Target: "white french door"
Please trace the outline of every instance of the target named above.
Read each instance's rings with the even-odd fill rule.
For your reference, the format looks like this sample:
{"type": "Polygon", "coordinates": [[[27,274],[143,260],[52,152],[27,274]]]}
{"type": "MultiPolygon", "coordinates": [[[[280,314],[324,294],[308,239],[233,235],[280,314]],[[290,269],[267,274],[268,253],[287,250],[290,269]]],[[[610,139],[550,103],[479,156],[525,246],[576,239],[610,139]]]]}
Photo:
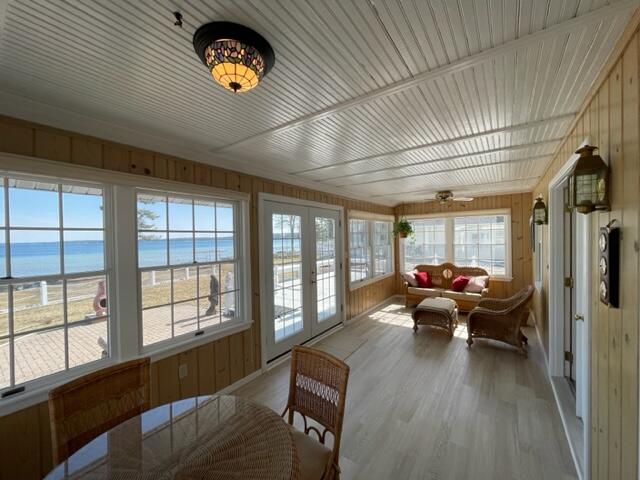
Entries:
{"type": "Polygon", "coordinates": [[[261,270],[263,276],[262,305],[263,325],[266,335],[266,357],[268,361],[288,351],[294,344],[301,344],[342,322],[342,273],[341,264],[342,240],[340,214],[338,210],[267,200],[263,202],[261,270]]]}

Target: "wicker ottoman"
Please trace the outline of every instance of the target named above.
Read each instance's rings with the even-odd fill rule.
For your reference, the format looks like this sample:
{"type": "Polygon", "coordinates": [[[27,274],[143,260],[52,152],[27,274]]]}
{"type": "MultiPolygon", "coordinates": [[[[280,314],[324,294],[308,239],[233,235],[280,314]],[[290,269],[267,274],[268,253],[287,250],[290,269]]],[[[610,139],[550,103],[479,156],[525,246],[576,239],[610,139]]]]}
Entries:
{"type": "Polygon", "coordinates": [[[451,338],[453,335],[458,323],[458,311],[456,302],[451,299],[440,297],[434,298],[427,298],[421,301],[412,313],[412,317],[414,321],[414,332],[418,331],[418,325],[426,325],[435,327],[446,330],[451,338]]]}

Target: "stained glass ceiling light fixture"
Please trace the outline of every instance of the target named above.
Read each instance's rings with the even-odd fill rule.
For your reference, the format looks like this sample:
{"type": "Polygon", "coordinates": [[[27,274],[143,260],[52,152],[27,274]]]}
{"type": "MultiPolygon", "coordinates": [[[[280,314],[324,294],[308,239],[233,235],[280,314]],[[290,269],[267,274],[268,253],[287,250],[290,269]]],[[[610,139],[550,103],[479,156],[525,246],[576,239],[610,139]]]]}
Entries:
{"type": "Polygon", "coordinates": [[[265,38],[248,27],[230,22],[212,22],[199,27],[193,37],[194,48],[203,63],[210,71],[215,81],[226,89],[235,93],[246,92],[257,86],[274,65],[275,61],[274,51],[265,38]]]}

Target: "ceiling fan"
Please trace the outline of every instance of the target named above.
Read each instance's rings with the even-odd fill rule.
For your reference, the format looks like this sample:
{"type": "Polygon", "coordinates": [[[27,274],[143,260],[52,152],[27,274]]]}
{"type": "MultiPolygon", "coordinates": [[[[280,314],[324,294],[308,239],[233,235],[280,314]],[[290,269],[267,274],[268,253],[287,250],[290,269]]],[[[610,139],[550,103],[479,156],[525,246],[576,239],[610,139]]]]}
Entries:
{"type": "Polygon", "coordinates": [[[469,202],[475,199],[471,197],[460,197],[454,198],[453,193],[447,189],[443,191],[438,191],[435,196],[435,199],[442,205],[449,205],[453,202],[469,202]]]}

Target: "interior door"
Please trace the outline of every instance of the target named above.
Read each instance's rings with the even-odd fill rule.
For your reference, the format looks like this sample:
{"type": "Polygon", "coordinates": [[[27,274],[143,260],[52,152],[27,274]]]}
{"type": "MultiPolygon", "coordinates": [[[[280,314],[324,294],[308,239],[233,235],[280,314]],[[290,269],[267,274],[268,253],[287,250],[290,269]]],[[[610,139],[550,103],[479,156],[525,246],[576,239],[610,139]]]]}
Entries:
{"type": "Polygon", "coordinates": [[[314,258],[313,268],[311,274],[312,335],[315,336],[340,323],[342,317],[341,312],[341,301],[340,274],[342,266],[339,261],[339,253],[341,249],[341,243],[338,234],[340,230],[340,216],[338,211],[310,207],[309,212],[312,237],[312,247],[314,258]]]}
{"type": "Polygon", "coordinates": [[[340,215],[337,210],[325,209],[274,201],[265,201],[263,212],[263,251],[261,269],[264,275],[263,309],[266,340],[267,359],[271,360],[289,351],[293,345],[301,344],[341,322],[342,318],[342,299],[341,232],[340,215]]]}

